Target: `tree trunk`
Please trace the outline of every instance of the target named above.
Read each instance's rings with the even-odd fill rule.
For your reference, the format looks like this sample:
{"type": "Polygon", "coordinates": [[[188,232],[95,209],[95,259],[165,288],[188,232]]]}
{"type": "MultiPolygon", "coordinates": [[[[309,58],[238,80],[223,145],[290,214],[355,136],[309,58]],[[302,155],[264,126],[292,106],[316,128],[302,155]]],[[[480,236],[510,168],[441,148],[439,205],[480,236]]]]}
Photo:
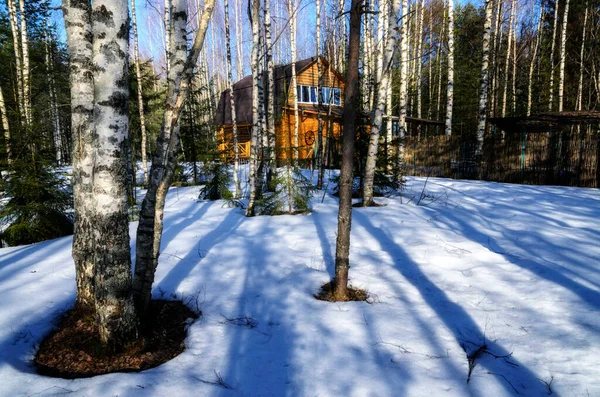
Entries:
{"type": "Polygon", "coordinates": [[[580,67],[578,87],[577,96],[577,100],[576,109],[581,112],[582,108],[583,85],[584,65],[584,58],[586,35],[586,28],[588,17],[588,13],[589,5],[586,5],[584,13],[584,17],[582,37],[582,41],[580,53],[580,67]]]}
{"type": "Polygon", "coordinates": [[[239,178],[239,155],[238,138],[235,101],[234,96],[232,71],[230,35],[229,16],[229,5],[228,0],[224,0],[225,31],[226,37],[226,46],[227,68],[231,106],[232,132],[233,136],[234,167],[234,176],[233,174],[235,189],[235,198],[239,198],[241,195],[241,188],[239,178]]]}
{"type": "Polygon", "coordinates": [[[507,92],[509,76],[509,66],[511,58],[511,53],[513,42],[513,36],[515,19],[516,1],[518,0],[512,0],[509,22],[508,42],[506,52],[506,56],[504,74],[504,80],[503,97],[502,106],[501,117],[506,117],[507,97],[507,92]]]}
{"type": "Polygon", "coordinates": [[[407,100],[407,82],[408,60],[408,37],[409,33],[408,28],[408,21],[407,17],[408,13],[408,0],[402,0],[401,31],[401,38],[400,49],[401,53],[400,78],[399,117],[399,145],[398,156],[401,162],[403,162],[404,152],[404,146],[403,142],[406,132],[406,122],[407,108],[406,104],[407,100]]]}
{"type": "Polygon", "coordinates": [[[499,77],[498,56],[500,52],[502,35],[502,7],[504,0],[496,0],[497,2],[495,14],[494,29],[494,35],[490,37],[491,43],[491,50],[492,60],[491,65],[492,69],[491,78],[491,83],[490,112],[495,116],[497,113],[497,88],[499,77]]]}
{"type": "Polygon", "coordinates": [[[153,156],[148,190],[142,205],[137,233],[135,274],[133,286],[135,303],[142,319],[146,317],[151,299],[151,292],[159,256],[163,225],[163,215],[166,196],[175,171],[180,140],[178,123],[183,104],[189,92],[194,69],[203,46],[209,21],[214,7],[214,0],[206,0],[198,29],[191,49],[186,58],[187,31],[186,27],[187,17],[185,0],[177,0],[177,6],[173,7],[173,23],[175,30],[172,35],[173,53],[168,79],[169,84],[160,134],[157,139],[157,146],[153,156]]]}
{"type": "Polygon", "coordinates": [[[11,141],[10,130],[5,104],[4,98],[1,86],[0,87],[0,114],[4,136],[6,153],[7,159],[7,163],[9,167],[12,163],[11,141]]]}
{"type": "Polygon", "coordinates": [[[31,108],[31,88],[30,75],[29,52],[28,34],[27,29],[26,14],[24,6],[25,0],[19,0],[20,18],[20,28],[22,57],[23,65],[22,63],[23,71],[23,98],[25,113],[26,122],[28,127],[32,121],[31,108]]]}
{"type": "Polygon", "coordinates": [[[360,47],[361,12],[360,7],[362,3],[358,0],[352,0],[350,12],[350,29],[348,65],[347,70],[344,102],[343,121],[342,163],[340,172],[339,195],[338,230],[336,244],[335,278],[333,292],[336,300],[342,300],[347,297],[350,239],[352,215],[352,192],[355,131],[355,107],[357,103],[359,51],[360,47]]]}
{"type": "Polygon", "coordinates": [[[481,70],[481,78],[479,94],[478,116],[477,135],[477,155],[482,157],[483,149],[483,143],[485,134],[487,114],[488,78],[489,80],[489,46],[491,26],[492,8],[493,3],[492,0],[485,0],[485,17],[483,37],[482,65],[481,70]]]}
{"type": "Polygon", "coordinates": [[[315,154],[317,162],[318,174],[317,189],[321,190],[323,187],[324,172],[323,147],[323,126],[321,110],[322,99],[321,96],[321,91],[323,86],[323,82],[321,56],[321,4],[320,0],[316,0],[316,46],[317,68],[317,127],[317,151],[315,154]]]}
{"type": "Polygon", "coordinates": [[[70,69],[71,123],[73,146],[72,160],[73,166],[74,229],[72,256],[75,264],[77,291],[76,306],[94,307],[94,239],[93,232],[95,224],[93,219],[95,207],[92,205],[94,150],[94,90],[91,9],[90,3],[86,1],[64,0],[63,4],[70,69]]]}
{"type": "Polygon", "coordinates": [[[388,86],[390,78],[390,71],[396,46],[396,41],[398,30],[398,26],[396,20],[400,6],[400,0],[393,0],[391,6],[391,16],[388,21],[387,31],[387,39],[385,45],[385,53],[383,61],[383,67],[381,80],[377,82],[375,89],[375,108],[373,114],[369,138],[369,143],[363,185],[363,190],[362,195],[363,199],[362,206],[371,206],[374,204],[373,193],[373,185],[378,151],[378,147],[387,97],[385,87],[388,86]]]}
{"type": "Polygon", "coordinates": [[[555,0],[555,8],[553,26],[553,31],[551,47],[550,64],[550,72],[549,95],[549,101],[548,110],[552,112],[553,104],[553,99],[554,77],[554,58],[556,39],[557,30],[558,22],[558,16],[559,0],[555,0]]]}
{"type": "Polygon", "coordinates": [[[564,13],[563,15],[561,40],[560,57],[559,75],[558,98],[559,102],[558,107],[558,111],[561,112],[563,111],[564,94],[564,73],[565,69],[566,47],[568,17],[569,7],[569,0],[566,0],[565,5],[564,13]]]}
{"type": "Polygon", "coordinates": [[[128,146],[128,86],[122,82],[128,80],[128,65],[129,19],[127,2],[122,0],[94,0],[92,16],[94,84],[94,109],[95,131],[93,177],[93,204],[95,210],[93,218],[94,264],[95,305],[101,340],[112,348],[121,349],[137,335],[137,319],[133,305],[129,237],[127,190],[127,175],[122,171],[127,168],[128,146]]]}
{"type": "Polygon", "coordinates": [[[237,0],[235,8],[235,19],[236,41],[237,63],[237,72],[238,80],[241,80],[244,76],[244,62],[242,41],[243,35],[243,28],[241,18],[241,8],[244,1],[237,0]]]}
{"type": "MultiPolygon", "coordinates": [[[[134,52],[133,50],[135,64],[137,87],[137,95],[140,121],[141,143],[141,158],[143,170],[144,182],[144,186],[148,186],[148,178],[147,155],[146,151],[147,143],[147,138],[145,122],[144,107],[142,85],[141,71],[138,46],[138,37],[136,17],[135,0],[130,0],[131,7],[133,35],[134,52]]],[[[135,167],[133,173],[135,182],[135,167]]]]}
{"type": "Polygon", "coordinates": [[[535,62],[537,58],[538,48],[539,48],[542,35],[542,29],[544,17],[544,11],[543,6],[540,6],[540,15],[538,21],[536,35],[536,39],[531,57],[530,65],[529,70],[528,91],[527,108],[527,116],[531,115],[532,99],[533,79],[533,75],[535,62]]]}
{"type": "Polygon", "coordinates": [[[454,0],[448,0],[448,73],[447,96],[445,125],[445,135],[448,136],[452,135],[452,125],[453,103],[454,72],[454,0]]]}
{"type": "Polygon", "coordinates": [[[7,0],[7,4],[13,40],[13,48],[15,57],[17,84],[17,98],[22,126],[26,126],[27,122],[24,98],[23,75],[23,63],[20,39],[21,38],[19,24],[19,18],[16,5],[15,0],[7,0]]]}
{"type": "Polygon", "coordinates": [[[255,216],[255,202],[257,198],[258,183],[257,179],[257,170],[259,138],[261,134],[262,123],[261,122],[259,89],[261,91],[260,82],[259,69],[260,37],[259,24],[260,0],[252,0],[250,20],[251,20],[253,44],[251,58],[251,64],[253,84],[252,97],[252,104],[253,124],[251,132],[250,165],[249,163],[250,179],[250,193],[248,206],[246,210],[246,216],[255,216]]]}
{"type": "Polygon", "coordinates": [[[54,71],[51,41],[48,30],[49,21],[46,19],[44,27],[44,38],[45,58],[47,79],[50,101],[50,112],[52,121],[53,133],[53,140],[55,147],[55,152],[56,164],[60,166],[62,163],[63,154],[62,153],[62,134],[58,110],[56,93],[54,75],[54,71]]]}
{"type": "Polygon", "coordinates": [[[265,45],[266,67],[266,100],[264,103],[266,120],[265,139],[267,143],[267,152],[264,154],[267,160],[267,185],[271,180],[273,173],[276,168],[275,147],[275,113],[274,109],[275,103],[273,51],[272,45],[271,30],[272,24],[270,10],[270,0],[264,0],[264,15],[265,21],[264,25],[265,31],[265,45]]]}
{"type": "Polygon", "coordinates": [[[297,94],[297,80],[295,64],[296,64],[296,15],[297,11],[295,3],[295,0],[288,0],[286,1],[290,23],[289,27],[290,35],[291,66],[291,87],[292,99],[294,110],[294,120],[292,146],[292,156],[294,167],[298,168],[298,160],[299,154],[298,147],[299,143],[298,139],[299,123],[298,97],[297,94]]]}
{"type": "Polygon", "coordinates": [[[423,35],[424,27],[423,25],[425,8],[424,7],[424,0],[422,0],[416,4],[418,10],[420,10],[419,14],[416,38],[416,49],[415,62],[416,68],[415,72],[416,90],[416,105],[415,103],[417,119],[422,117],[422,73],[423,51],[423,35]]]}

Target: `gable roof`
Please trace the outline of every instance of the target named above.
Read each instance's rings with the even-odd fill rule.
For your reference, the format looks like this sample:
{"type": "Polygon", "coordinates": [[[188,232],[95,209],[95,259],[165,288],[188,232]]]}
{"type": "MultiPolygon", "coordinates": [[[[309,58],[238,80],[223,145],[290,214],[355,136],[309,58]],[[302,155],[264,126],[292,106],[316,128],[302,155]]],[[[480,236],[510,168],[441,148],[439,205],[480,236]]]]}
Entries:
{"type": "MultiPolygon", "coordinates": [[[[233,88],[236,111],[236,124],[252,124],[252,98],[253,86],[252,75],[248,75],[237,82],[233,84],[233,88]]],[[[281,113],[281,109],[287,99],[286,95],[292,74],[292,63],[274,67],[274,93],[276,110],[276,116],[281,113]]],[[[232,124],[231,113],[230,88],[221,93],[216,112],[216,125],[225,125],[232,124]]],[[[318,61],[316,56],[295,62],[296,75],[298,75],[318,61]]],[[[321,56],[321,61],[327,68],[330,63],[321,56]]],[[[336,75],[341,78],[338,72],[333,70],[336,75]]]]}

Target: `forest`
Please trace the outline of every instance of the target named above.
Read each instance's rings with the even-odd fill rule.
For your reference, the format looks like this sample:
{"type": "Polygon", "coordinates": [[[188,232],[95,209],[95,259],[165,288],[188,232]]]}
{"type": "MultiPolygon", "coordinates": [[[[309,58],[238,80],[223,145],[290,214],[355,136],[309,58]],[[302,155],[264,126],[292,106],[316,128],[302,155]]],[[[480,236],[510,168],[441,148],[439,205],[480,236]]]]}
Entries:
{"type": "MultiPolygon", "coordinates": [[[[7,309],[0,316],[0,346],[11,350],[10,369],[24,376],[75,379],[178,365],[177,371],[188,371],[196,355],[208,354],[212,375],[182,375],[179,393],[188,394],[197,381],[213,395],[312,395],[372,395],[364,388],[370,376],[385,366],[374,382],[373,395],[424,395],[437,388],[434,372],[457,394],[544,395],[558,391],[600,392],[598,361],[589,351],[599,350],[597,318],[600,301],[597,242],[600,167],[600,0],[163,0],[7,0],[0,7],[0,290],[6,290],[7,309]],[[56,311],[25,324],[17,319],[26,292],[56,311]],[[555,360],[527,349],[537,343],[555,349],[562,332],[578,339],[555,360]],[[349,331],[343,348],[326,341],[302,354],[301,339],[343,337],[349,331]],[[357,364],[366,355],[365,368],[334,376],[346,353],[357,364]],[[588,371],[568,379],[570,360],[584,353],[588,371]],[[392,341],[405,318],[416,347],[392,341]],[[303,376],[333,376],[339,383],[306,383],[303,376]],[[335,359],[311,375],[309,362],[327,359],[328,352],[335,359]],[[285,318],[287,313],[305,320],[310,332],[285,318]],[[518,341],[527,333],[532,338],[518,357],[518,341]],[[529,322],[539,312],[549,328],[529,322]],[[398,393],[399,385],[410,384],[412,370],[418,382],[398,393]],[[404,359],[410,355],[427,361],[423,366],[404,359]],[[491,334],[507,326],[505,341],[491,334]],[[260,379],[269,372],[275,377],[272,386],[260,379]],[[222,357],[213,351],[227,345],[230,353],[222,357]],[[570,309],[573,315],[568,323],[557,325],[570,309]],[[24,279],[46,275],[36,286],[24,279]],[[551,311],[553,291],[561,308],[551,311]],[[534,305],[525,309],[518,295],[534,305]],[[202,334],[215,338],[212,348],[202,334]],[[57,268],[65,280],[53,279],[57,268]]],[[[78,383],[83,389],[39,381],[50,389],[102,396],[103,384],[78,383]]],[[[135,392],[161,395],[170,389],[141,376],[135,392]]],[[[128,394],[131,378],[122,378],[110,392],[128,394]]]]}

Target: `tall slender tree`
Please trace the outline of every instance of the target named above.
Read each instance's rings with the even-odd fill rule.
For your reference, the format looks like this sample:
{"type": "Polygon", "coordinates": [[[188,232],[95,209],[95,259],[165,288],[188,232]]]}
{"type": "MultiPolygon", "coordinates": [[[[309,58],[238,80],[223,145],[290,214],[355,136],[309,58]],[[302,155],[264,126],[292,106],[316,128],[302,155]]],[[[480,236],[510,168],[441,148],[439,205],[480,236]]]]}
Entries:
{"type": "Polygon", "coordinates": [[[566,56],[567,27],[568,23],[569,5],[569,0],[566,0],[564,10],[562,23],[561,44],[560,51],[558,92],[558,111],[563,112],[564,98],[565,62],[566,56]]]}
{"type": "Polygon", "coordinates": [[[358,96],[358,75],[360,40],[361,18],[361,0],[352,0],[350,11],[350,29],[348,51],[348,61],[344,101],[343,122],[342,161],[340,175],[339,194],[338,229],[336,245],[335,275],[333,288],[334,298],[338,300],[346,300],[348,295],[348,280],[350,237],[352,217],[352,193],[355,128],[356,107],[358,96]]]}
{"type": "Polygon", "coordinates": [[[477,133],[477,153],[480,157],[483,152],[483,145],[486,127],[487,115],[488,90],[489,72],[489,50],[492,12],[493,0],[485,0],[485,12],[483,40],[481,76],[479,94],[477,133]]]}
{"type": "Polygon", "coordinates": [[[549,94],[549,99],[548,110],[552,112],[553,106],[554,82],[554,77],[555,73],[554,68],[554,57],[555,51],[557,30],[558,24],[558,18],[559,0],[556,0],[554,4],[555,9],[553,23],[553,31],[551,44],[550,63],[550,71],[549,94]]]}
{"type": "Polygon", "coordinates": [[[5,147],[7,160],[7,164],[10,166],[12,163],[12,155],[11,140],[10,129],[5,103],[4,96],[0,85],[0,114],[5,143],[5,147]]]}
{"type": "Polygon", "coordinates": [[[177,162],[177,156],[180,146],[179,120],[184,103],[189,93],[193,72],[204,44],[207,30],[214,6],[214,0],[205,0],[200,22],[191,48],[186,56],[187,42],[187,16],[185,0],[177,0],[172,13],[174,32],[172,39],[172,60],[168,78],[169,84],[161,128],[153,157],[148,190],[142,204],[137,232],[135,273],[133,287],[135,303],[141,317],[146,318],[150,303],[152,286],[158,262],[163,225],[163,215],[166,196],[174,175],[177,162]]]}
{"type": "Polygon", "coordinates": [[[448,136],[452,135],[452,125],[454,86],[454,0],[448,0],[448,73],[447,96],[445,127],[445,135],[448,136]]]}
{"type": "Polygon", "coordinates": [[[374,204],[373,193],[373,186],[380,134],[382,128],[387,94],[385,89],[388,85],[391,75],[391,68],[396,47],[396,40],[398,32],[398,26],[396,20],[400,6],[400,0],[393,0],[391,4],[390,17],[388,18],[387,37],[383,62],[383,68],[380,80],[378,81],[374,91],[375,95],[375,105],[370,130],[368,151],[365,170],[362,195],[363,199],[362,206],[370,206],[374,204]]]}
{"type": "Polygon", "coordinates": [[[141,148],[141,157],[143,172],[144,186],[148,186],[147,145],[147,137],[145,116],[144,109],[142,82],[138,40],[137,20],[135,4],[135,0],[130,0],[133,32],[133,44],[134,46],[133,51],[135,68],[136,74],[138,107],[140,120],[141,148]]]}

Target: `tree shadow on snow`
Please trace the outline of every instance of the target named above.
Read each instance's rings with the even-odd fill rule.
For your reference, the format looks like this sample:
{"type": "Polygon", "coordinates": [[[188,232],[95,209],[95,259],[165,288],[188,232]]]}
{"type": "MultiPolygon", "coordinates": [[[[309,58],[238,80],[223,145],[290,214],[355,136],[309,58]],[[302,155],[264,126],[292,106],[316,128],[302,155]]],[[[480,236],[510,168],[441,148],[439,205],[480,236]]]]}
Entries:
{"type": "MultiPolygon", "coordinates": [[[[360,211],[352,211],[356,224],[366,229],[378,242],[382,250],[386,252],[393,260],[396,268],[402,276],[418,290],[424,300],[435,312],[444,325],[454,336],[458,345],[465,348],[467,354],[472,354],[485,342],[489,351],[498,356],[507,356],[511,353],[501,345],[488,339],[477,324],[463,308],[448,297],[445,292],[429,279],[416,262],[411,259],[405,250],[401,248],[385,230],[375,227],[368,217],[360,211]]],[[[543,386],[536,375],[514,356],[510,357],[511,365],[503,359],[497,359],[490,355],[483,354],[476,361],[476,366],[473,373],[473,377],[482,373],[476,368],[484,368],[489,374],[498,377],[498,381],[509,395],[517,393],[525,395],[543,395],[548,393],[547,389],[543,386]]],[[[463,374],[466,381],[467,374],[463,374]]]]}

